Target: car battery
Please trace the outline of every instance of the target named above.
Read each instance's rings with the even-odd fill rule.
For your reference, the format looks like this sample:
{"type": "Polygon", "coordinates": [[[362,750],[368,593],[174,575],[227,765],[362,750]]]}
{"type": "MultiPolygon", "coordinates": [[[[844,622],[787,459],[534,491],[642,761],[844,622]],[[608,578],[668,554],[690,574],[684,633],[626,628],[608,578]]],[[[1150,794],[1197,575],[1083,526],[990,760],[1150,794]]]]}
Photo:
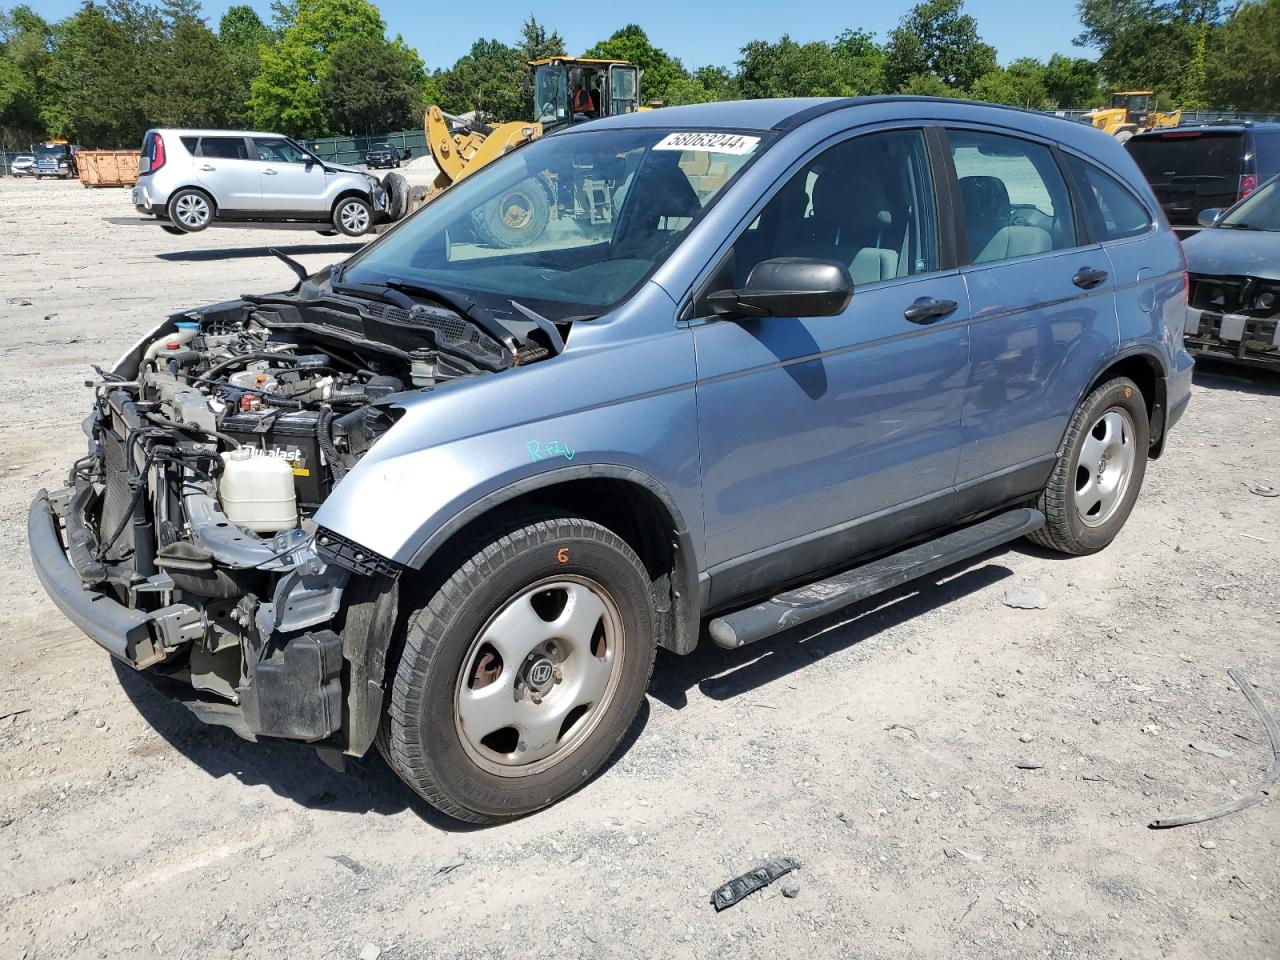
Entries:
{"type": "Polygon", "coordinates": [[[319,411],[270,411],[246,412],[225,416],[219,429],[246,447],[257,450],[263,455],[281,458],[292,466],[299,506],[316,509],[327,495],[327,474],[323,463],[318,436],[319,411]]]}

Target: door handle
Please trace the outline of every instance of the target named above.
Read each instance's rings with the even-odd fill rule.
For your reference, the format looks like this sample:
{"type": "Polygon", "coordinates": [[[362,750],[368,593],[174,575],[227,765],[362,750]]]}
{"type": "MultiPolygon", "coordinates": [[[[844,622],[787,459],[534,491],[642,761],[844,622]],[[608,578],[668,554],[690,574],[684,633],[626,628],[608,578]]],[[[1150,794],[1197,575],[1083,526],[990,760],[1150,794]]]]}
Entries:
{"type": "Polygon", "coordinates": [[[212,165],[205,164],[198,168],[202,171],[208,172],[215,171],[216,167],[212,165]]]}
{"type": "Polygon", "coordinates": [[[908,321],[918,324],[929,324],[949,315],[955,311],[958,305],[956,301],[929,297],[921,297],[908,306],[904,311],[904,316],[908,321]]]}
{"type": "Polygon", "coordinates": [[[277,170],[269,168],[262,172],[266,175],[277,175],[277,170]]]}
{"type": "Polygon", "coordinates": [[[1083,289],[1092,289],[1105,281],[1109,275],[1107,271],[1083,266],[1072,278],[1072,282],[1077,286],[1083,289]]]}

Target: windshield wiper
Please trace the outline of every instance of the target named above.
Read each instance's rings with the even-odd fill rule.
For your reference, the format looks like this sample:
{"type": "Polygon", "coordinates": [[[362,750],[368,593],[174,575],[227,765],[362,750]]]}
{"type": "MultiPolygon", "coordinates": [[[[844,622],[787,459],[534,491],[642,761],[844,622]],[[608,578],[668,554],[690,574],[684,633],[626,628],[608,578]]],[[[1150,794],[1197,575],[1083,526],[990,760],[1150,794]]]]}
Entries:
{"type": "Polygon", "coordinates": [[[1261,231],[1265,229],[1251,224],[1240,222],[1222,223],[1216,225],[1225,229],[1232,229],[1252,231],[1261,231]]]}
{"type": "Polygon", "coordinates": [[[514,309],[537,325],[540,330],[546,335],[553,353],[557,355],[563,352],[565,346],[564,341],[557,327],[546,317],[512,299],[509,301],[514,309]]]}

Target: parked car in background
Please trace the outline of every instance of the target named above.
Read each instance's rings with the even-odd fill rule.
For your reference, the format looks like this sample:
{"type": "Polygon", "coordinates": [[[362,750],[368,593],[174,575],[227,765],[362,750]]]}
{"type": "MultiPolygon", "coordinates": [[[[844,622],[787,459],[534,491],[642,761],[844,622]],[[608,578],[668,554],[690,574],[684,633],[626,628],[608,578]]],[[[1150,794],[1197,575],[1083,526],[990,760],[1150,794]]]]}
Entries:
{"type": "Polygon", "coordinates": [[[1186,347],[1194,354],[1280,369],[1280,176],[1274,177],[1228,210],[1206,209],[1200,214],[1202,230],[1184,243],[1189,269],[1189,298],[1185,334],[1186,347]]]}
{"type": "Polygon", "coordinates": [[[77,148],[63,140],[53,140],[35,147],[35,159],[34,174],[37,179],[47,178],[68,179],[78,176],[75,154],[77,148]]]}
{"type": "Polygon", "coordinates": [[[608,762],[643,703],[658,647],[689,654],[704,634],[726,649],[757,641],[1023,536],[1062,554],[1094,554],[1116,538],[1189,398],[1193,362],[1181,347],[1185,276],[1181,251],[1140,172],[1115,139],[1083,125],[1015,109],[922,97],[748,100],[617,115],[568,128],[505,154],[351,257],[282,291],[185,311],[161,322],[98,383],[85,431],[91,439],[64,489],[37,492],[27,521],[34,566],[56,605],[117,659],[167,686],[205,721],[360,757],[377,742],[393,769],[427,801],[461,820],[494,821],[530,813],[575,791],[608,762]],[[539,190],[557,207],[546,228],[501,246],[476,238],[473,222],[539,190]],[[605,202],[549,187],[586,177],[605,202]]]}
{"type": "Polygon", "coordinates": [[[36,159],[34,154],[27,153],[16,155],[10,163],[9,173],[13,176],[17,177],[34,175],[36,159]]]}
{"type": "Polygon", "coordinates": [[[139,166],[139,178],[131,193],[137,211],[154,216],[172,233],[201,231],[215,222],[296,222],[321,224],[348,236],[361,236],[386,216],[386,196],[377,178],[357,168],[324,162],[293,140],[275,133],[213,130],[152,129],[145,134],[139,166]]]}
{"type": "Polygon", "coordinates": [[[365,161],[367,168],[399,168],[402,162],[409,157],[410,151],[406,149],[402,151],[386,142],[379,142],[371,145],[366,152],[365,161]]]}
{"type": "Polygon", "coordinates": [[[1127,148],[1153,189],[1168,220],[1181,235],[1191,234],[1198,230],[1200,212],[1210,208],[1226,209],[1249,195],[1259,184],[1280,173],[1280,123],[1231,122],[1184,126],[1138,134],[1128,141],[1127,148]]]}

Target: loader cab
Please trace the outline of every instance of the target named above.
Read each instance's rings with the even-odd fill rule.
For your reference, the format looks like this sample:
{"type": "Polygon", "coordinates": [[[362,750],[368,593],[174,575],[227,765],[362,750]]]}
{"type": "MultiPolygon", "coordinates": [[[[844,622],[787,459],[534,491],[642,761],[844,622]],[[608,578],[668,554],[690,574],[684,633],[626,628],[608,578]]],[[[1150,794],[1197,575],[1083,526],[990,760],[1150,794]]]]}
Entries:
{"type": "Polygon", "coordinates": [[[1130,91],[1113,93],[1110,102],[1110,108],[1126,111],[1123,122],[1136,125],[1140,128],[1147,128],[1150,113],[1153,91],[1130,91]]]}
{"type": "Polygon", "coordinates": [[[551,58],[529,62],[534,74],[534,120],[542,123],[546,130],[576,122],[572,101],[573,90],[580,84],[591,101],[591,109],[582,113],[589,119],[634,112],[639,109],[639,69],[624,60],[551,58]]]}

